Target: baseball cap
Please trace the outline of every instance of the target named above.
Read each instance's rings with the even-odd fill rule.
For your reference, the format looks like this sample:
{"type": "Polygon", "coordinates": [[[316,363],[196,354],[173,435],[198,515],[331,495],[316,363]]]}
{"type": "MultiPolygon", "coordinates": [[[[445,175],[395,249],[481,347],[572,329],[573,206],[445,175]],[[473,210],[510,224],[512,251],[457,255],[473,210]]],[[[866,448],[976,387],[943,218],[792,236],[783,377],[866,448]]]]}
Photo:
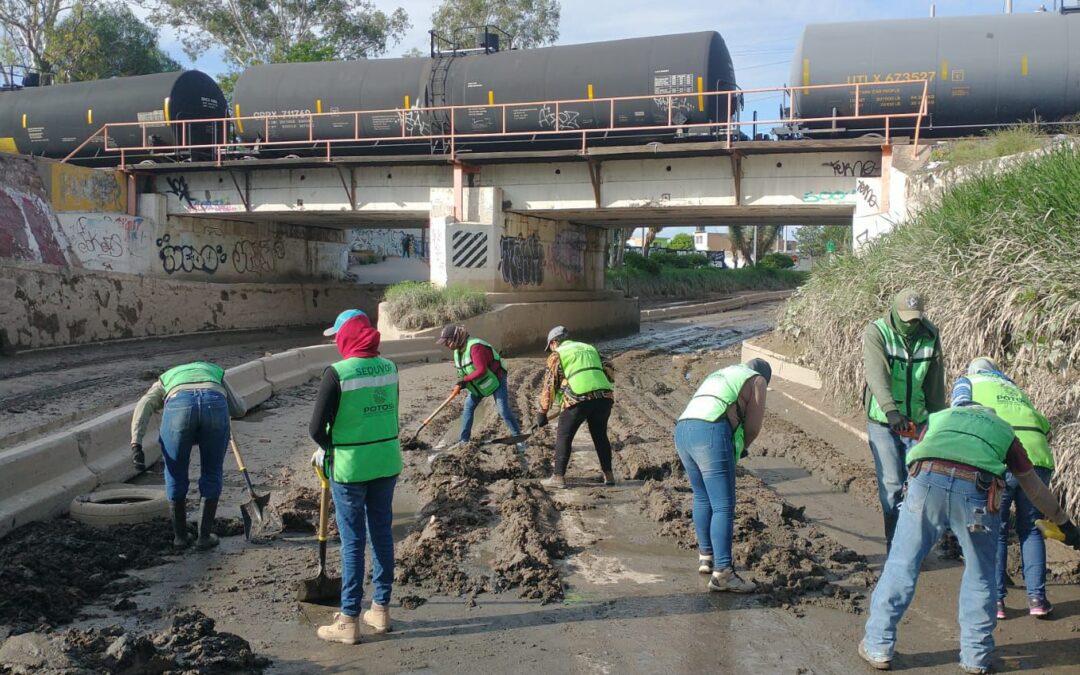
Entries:
{"type": "Polygon", "coordinates": [[[460,339],[466,337],[467,333],[465,327],[453,324],[447,324],[441,331],[441,332],[435,343],[447,346],[452,345],[460,339]]]}
{"type": "Polygon", "coordinates": [[[771,366],[766,360],[759,358],[749,360],[745,365],[765,378],[766,383],[770,383],[772,371],[771,366]]]}
{"type": "Polygon", "coordinates": [[[924,300],[922,294],[915,290],[910,288],[906,288],[897,293],[893,302],[893,308],[900,320],[906,322],[922,318],[924,310],[924,300]]]}
{"type": "Polygon", "coordinates": [[[567,331],[565,327],[560,325],[555,327],[550,330],[547,336],[547,340],[545,350],[547,352],[550,348],[550,344],[552,341],[557,339],[561,340],[567,337],[567,331]]]}
{"type": "Polygon", "coordinates": [[[341,312],[337,317],[333,326],[324,330],[322,335],[329,337],[334,336],[347,321],[358,316],[367,316],[365,312],[355,309],[350,309],[341,312]]]}
{"type": "Polygon", "coordinates": [[[988,357],[978,357],[970,362],[967,372],[969,374],[975,374],[981,371],[992,371],[1001,372],[1001,370],[997,363],[992,359],[988,357]]]}

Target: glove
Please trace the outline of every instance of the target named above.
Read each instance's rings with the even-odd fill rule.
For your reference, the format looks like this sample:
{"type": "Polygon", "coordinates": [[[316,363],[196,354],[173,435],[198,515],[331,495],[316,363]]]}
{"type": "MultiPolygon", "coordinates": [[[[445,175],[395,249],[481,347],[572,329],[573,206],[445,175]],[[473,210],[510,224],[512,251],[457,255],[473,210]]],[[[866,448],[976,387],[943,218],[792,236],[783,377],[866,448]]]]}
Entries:
{"type": "Polygon", "coordinates": [[[543,412],[538,412],[535,417],[534,423],[536,428],[541,428],[546,426],[548,422],[547,414],[543,412]]]}
{"type": "Polygon", "coordinates": [[[321,448],[317,448],[313,453],[311,458],[311,462],[312,466],[321,469],[325,466],[325,450],[321,448]]]}
{"type": "Polygon", "coordinates": [[[143,450],[142,445],[138,443],[133,443],[131,446],[131,461],[137,471],[141,473],[146,470],[145,457],[143,450]]]}
{"type": "Polygon", "coordinates": [[[1045,538],[1058,540],[1075,549],[1080,550],[1080,532],[1072,522],[1068,521],[1060,525],[1058,525],[1048,520],[1040,519],[1036,521],[1036,526],[1045,538]]]}
{"type": "Polygon", "coordinates": [[[898,412],[894,410],[886,413],[886,415],[890,429],[895,433],[900,434],[910,434],[911,423],[910,420],[898,412]]]}
{"type": "Polygon", "coordinates": [[[451,392],[451,398],[454,398],[461,393],[465,386],[465,384],[463,381],[455,384],[451,392]]]}
{"type": "Polygon", "coordinates": [[[1065,536],[1064,543],[1069,546],[1080,551],[1080,532],[1074,524],[1070,521],[1065,521],[1067,522],[1059,526],[1060,530],[1065,536]]]}

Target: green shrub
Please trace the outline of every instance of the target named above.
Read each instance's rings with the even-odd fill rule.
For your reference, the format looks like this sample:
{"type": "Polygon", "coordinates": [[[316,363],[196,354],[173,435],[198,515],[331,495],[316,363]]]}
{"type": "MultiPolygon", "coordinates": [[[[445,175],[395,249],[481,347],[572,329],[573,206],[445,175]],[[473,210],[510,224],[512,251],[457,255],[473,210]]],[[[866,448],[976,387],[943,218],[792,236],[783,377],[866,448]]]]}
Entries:
{"type": "Polygon", "coordinates": [[[647,258],[639,253],[635,252],[626,252],[624,255],[624,265],[628,268],[654,276],[660,273],[661,265],[652,259],[657,255],[662,254],[655,254],[651,257],[647,258]]]}
{"type": "Polygon", "coordinates": [[[763,256],[757,264],[762,267],[769,269],[787,269],[795,266],[795,262],[791,257],[783,253],[773,252],[763,256]]]}
{"type": "Polygon", "coordinates": [[[694,269],[663,267],[654,275],[629,267],[607,270],[607,287],[616,290],[627,290],[643,299],[669,299],[704,298],[713,295],[755,290],[782,290],[796,287],[805,281],[807,273],[790,270],[775,270],[763,268],[718,269],[709,267],[694,269]]]}
{"type": "Polygon", "coordinates": [[[650,255],[649,259],[660,266],[685,269],[690,267],[689,261],[685,259],[688,257],[670,252],[658,252],[650,255]]]}
{"type": "Polygon", "coordinates": [[[437,288],[426,282],[406,281],[388,287],[385,294],[386,309],[389,317],[396,327],[407,330],[418,330],[460,321],[480,314],[488,310],[489,306],[484,293],[459,287],[437,288]]]}
{"type": "Polygon", "coordinates": [[[694,253],[681,256],[687,263],[689,268],[703,268],[710,267],[711,263],[709,258],[707,255],[700,253],[694,253]]]}

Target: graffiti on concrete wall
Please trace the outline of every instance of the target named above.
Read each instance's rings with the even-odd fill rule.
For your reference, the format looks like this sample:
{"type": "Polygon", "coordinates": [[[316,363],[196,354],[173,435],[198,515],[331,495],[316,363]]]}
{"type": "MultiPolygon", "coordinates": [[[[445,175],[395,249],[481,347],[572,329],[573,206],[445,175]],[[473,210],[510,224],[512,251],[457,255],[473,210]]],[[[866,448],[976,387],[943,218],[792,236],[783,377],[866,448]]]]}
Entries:
{"type": "Polygon", "coordinates": [[[0,258],[5,258],[59,265],[69,264],[63,250],[68,247],[67,241],[59,227],[51,208],[39,196],[8,188],[0,188],[0,258]]]}
{"type": "Polygon", "coordinates": [[[880,175],[880,167],[877,161],[871,159],[852,161],[834,160],[822,163],[822,166],[830,167],[834,173],[833,175],[839,177],[871,177],[880,175]]]}
{"type": "Polygon", "coordinates": [[[839,191],[820,191],[818,192],[806,191],[802,197],[802,202],[807,203],[827,203],[844,202],[855,195],[855,191],[837,190],[839,191]]]}
{"type": "Polygon", "coordinates": [[[458,230],[453,232],[451,239],[451,261],[453,266],[461,268],[477,269],[486,267],[488,263],[488,234],[484,232],[458,230]]]}
{"type": "Polygon", "coordinates": [[[526,237],[519,235],[515,237],[500,236],[500,258],[499,267],[504,282],[516,287],[524,285],[542,285],[544,280],[544,249],[536,234],[526,237]]]}
{"type": "Polygon", "coordinates": [[[404,242],[406,237],[411,237],[409,255],[422,258],[427,258],[429,253],[423,229],[356,229],[351,232],[348,238],[350,251],[369,251],[379,256],[402,256],[404,252],[404,242]]]}
{"type": "Polygon", "coordinates": [[[124,215],[87,214],[77,216],[72,226],[69,222],[76,252],[84,260],[88,257],[95,257],[103,259],[119,258],[128,253],[133,254],[136,246],[142,242],[145,236],[143,229],[144,218],[124,215]]]}
{"type": "Polygon", "coordinates": [[[204,195],[201,199],[195,197],[185,177],[181,175],[176,177],[166,176],[165,180],[168,187],[166,194],[175,195],[187,212],[208,213],[223,213],[244,211],[245,207],[241,205],[234,205],[227,199],[213,197],[209,190],[204,190],[204,195]]]}
{"type": "Polygon", "coordinates": [[[168,187],[167,193],[175,196],[183,203],[190,207],[193,203],[188,184],[184,176],[172,177],[167,175],[166,180],[168,187]]]}
{"type": "Polygon", "coordinates": [[[51,174],[52,182],[51,197],[53,205],[58,211],[87,211],[120,212],[124,210],[126,205],[126,189],[123,175],[112,170],[89,169],[68,164],[51,164],[51,174]]]}
{"type": "Polygon", "coordinates": [[[171,244],[171,235],[165,234],[156,240],[163,271],[170,275],[177,272],[203,272],[209,274],[213,274],[218,270],[219,266],[228,260],[228,256],[220,245],[215,246],[208,244],[197,246],[182,244],[171,244]]]}
{"type": "Polygon", "coordinates": [[[857,191],[860,197],[872,208],[877,209],[879,205],[879,200],[872,186],[863,180],[857,180],[857,191]]]}
{"type": "Polygon", "coordinates": [[[577,281],[584,272],[585,262],[586,236],[582,231],[575,229],[564,229],[557,233],[551,246],[547,260],[547,268],[549,272],[569,283],[577,281]]]}
{"type": "Polygon", "coordinates": [[[233,267],[239,274],[250,273],[263,273],[275,271],[277,261],[285,258],[285,243],[281,239],[245,240],[236,241],[231,256],[233,267]]]}

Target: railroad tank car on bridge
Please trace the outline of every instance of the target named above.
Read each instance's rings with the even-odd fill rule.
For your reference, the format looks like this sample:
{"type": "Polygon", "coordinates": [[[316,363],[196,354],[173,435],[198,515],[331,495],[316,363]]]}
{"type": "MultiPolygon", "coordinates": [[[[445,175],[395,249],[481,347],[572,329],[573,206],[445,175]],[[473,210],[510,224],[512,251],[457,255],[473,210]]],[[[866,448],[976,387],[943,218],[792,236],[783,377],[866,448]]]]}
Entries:
{"type": "MultiPolygon", "coordinates": [[[[1080,64],[1080,9],[1071,6],[1056,12],[813,24],[806,27],[794,53],[790,78],[793,88],[817,84],[860,83],[860,114],[916,113],[922,98],[922,84],[889,85],[895,80],[928,79],[928,116],[923,119],[923,132],[936,136],[959,136],[982,129],[1028,121],[1055,121],[1080,113],[1080,81],[1076,64],[1080,64]]],[[[795,89],[791,99],[795,118],[822,118],[855,114],[855,92],[849,88],[829,90],[795,89]]],[[[839,121],[835,127],[846,132],[881,132],[883,120],[839,121]]],[[[915,118],[897,119],[894,130],[911,129],[915,118]]],[[[811,129],[830,129],[831,122],[802,123],[811,129]]]]}
{"type": "MultiPolygon", "coordinates": [[[[457,143],[477,147],[483,143],[482,135],[501,132],[504,110],[496,104],[583,100],[573,104],[508,106],[505,110],[507,132],[521,132],[516,141],[534,143],[543,138],[531,133],[583,129],[667,126],[669,118],[668,101],[674,101],[671,119],[676,124],[724,122],[734,111],[728,111],[728,96],[698,96],[699,92],[736,90],[735,72],[728,49],[718,32],[703,32],[489,53],[453,53],[424,58],[375,59],[344,62],[257,65],[246,69],[236,81],[233,113],[237,118],[258,117],[238,123],[236,131],[244,143],[317,141],[362,138],[369,144],[396,137],[449,132],[451,122],[449,113],[399,115],[393,109],[468,106],[453,113],[453,132],[476,135],[457,143]],[[635,96],[651,98],[611,102],[593,99],[635,96]],[[304,114],[343,112],[316,118],[312,125],[304,114]],[[300,116],[288,119],[270,117],[290,113],[300,116]],[[687,94],[673,99],[664,98],[669,94],[687,94]],[[358,110],[383,112],[347,113],[358,110]]],[[[500,146],[514,142],[502,137],[500,146]]],[[[431,151],[427,141],[423,141],[424,152],[431,151]]]]}
{"type": "Polygon", "coordinates": [[[171,122],[183,120],[224,119],[228,113],[225,98],[218,84],[209,76],[199,71],[191,70],[120,78],[25,88],[0,92],[0,151],[12,152],[61,159],[78,150],[75,157],[87,163],[118,164],[120,154],[106,152],[104,136],[90,137],[107,123],[150,122],[145,127],[146,139],[140,126],[116,127],[108,136],[109,148],[154,145],[205,144],[223,141],[224,123],[190,124],[185,132],[171,122]],[[181,132],[189,138],[180,138],[181,132]]]}

